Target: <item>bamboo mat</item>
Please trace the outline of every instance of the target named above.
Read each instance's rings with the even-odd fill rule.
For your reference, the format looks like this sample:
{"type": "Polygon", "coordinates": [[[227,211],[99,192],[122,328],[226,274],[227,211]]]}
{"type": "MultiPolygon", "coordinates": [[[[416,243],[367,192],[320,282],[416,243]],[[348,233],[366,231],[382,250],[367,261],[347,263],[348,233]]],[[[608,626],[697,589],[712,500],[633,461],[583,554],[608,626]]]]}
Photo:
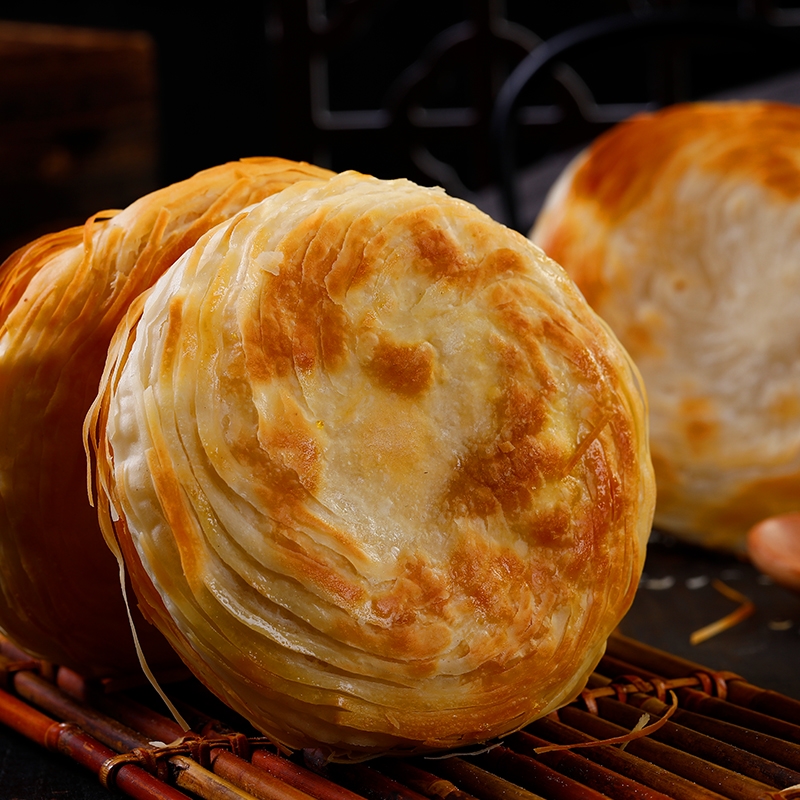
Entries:
{"type": "Polygon", "coordinates": [[[187,737],[173,721],[160,713],[148,690],[105,681],[89,682],[68,670],[30,660],[0,638],[0,671],[5,687],[0,693],[0,722],[44,748],[65,754],[91,772],[115,795],[157,800],[200,797],[210,800],[358,800],[471,800],[601,800],[605,798],[624,800],[797,800],[800,796],[800,701],[750,684],[742,675],[712,670],[617,633],[583,695],[567,707],[498,742],[468,752],[410,759],[383,758],[355,765],[327,765],[313,751],[284,756],[189,678],[170,686],[182,712],[192,721],[194,733],[187,737]],[[618,745],[612,742],[645,724],[638,738],[618,745]],[[607,743],[582,747],[596,739],[607,743]]]}

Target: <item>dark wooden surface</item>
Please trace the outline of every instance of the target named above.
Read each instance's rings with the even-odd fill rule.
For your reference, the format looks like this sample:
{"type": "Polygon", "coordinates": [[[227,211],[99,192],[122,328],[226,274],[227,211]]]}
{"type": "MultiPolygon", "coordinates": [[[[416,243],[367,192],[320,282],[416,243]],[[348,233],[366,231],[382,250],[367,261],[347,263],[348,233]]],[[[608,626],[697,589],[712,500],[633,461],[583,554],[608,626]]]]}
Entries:
{"type": "Polygon", "coordinates": [[[712,553],[678,543],[674,539],[654,533],[648,551],[644,574],[633,607],[620,626],[622,633],[713,669],[733,671],[754,684],[800,699],[800,595],[774,584],[751,565],[731,556],[712,553]],[[754,602],[755,611],[750,617],[697,646],[689,643],[692,632],[723,617],[736,609],[738,605],[720,593],[713,583],[716,578],[754,602]]]}

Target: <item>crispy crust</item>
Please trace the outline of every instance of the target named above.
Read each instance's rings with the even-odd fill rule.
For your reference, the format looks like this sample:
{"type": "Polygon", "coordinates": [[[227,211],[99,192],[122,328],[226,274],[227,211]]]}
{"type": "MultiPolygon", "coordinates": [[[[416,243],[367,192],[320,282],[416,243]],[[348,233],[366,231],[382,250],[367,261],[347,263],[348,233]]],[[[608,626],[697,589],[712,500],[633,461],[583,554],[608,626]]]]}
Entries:
{"type": "Polygon", "coordinates": [[[760,102],[680,105],[622,123],[581,154],[556,184],[530,237],[568,270],[596,311],[609,323],[642,371],[650,401],[651,446],[658,488],[655,525],[707,547],[742,551],[748,527],[764,517],[797,509],[800,480],[800,317],[795,310],[800,281],[800,107],[760,102]]]}
{"type": "MultiPolygon", "coordinates": [[[[87,495],[85,454],[82,438],[82,421],[95,395],[111,336],[129,303],[210,227],[299,179],[327,178],[327,171],[278,159],[250,159],[215,167],[142,198],[123,211],[98,213],[83,226],[45,236],[12,255],[0,268],[0,574],[0,627],[21,647],[50,661],[98,674],[139,670],[120,591],[117,565],[104,544],[87,495]]],[[[155,666],[175,660],[173,652],[148,625],[139,626],[155,666]]]]}
{"type": "Polygon", "coordinates": [[[558,266],[522,237],[438,190],[346,172],[323,184],[294,186],[208,233],[137,303],[117,333],[88,427],[97,454],[100,517],[112,548],[120,544],[143,608],[205,684],[264,732],[288,747],[321,746],[332,758],[357,758],[389,750],[412,752],[482,741],[516,728],[568,701],[579,691],[636,591],[652,516],[654,488],[647,447],[645,402],[631,361],[558,266]]]}

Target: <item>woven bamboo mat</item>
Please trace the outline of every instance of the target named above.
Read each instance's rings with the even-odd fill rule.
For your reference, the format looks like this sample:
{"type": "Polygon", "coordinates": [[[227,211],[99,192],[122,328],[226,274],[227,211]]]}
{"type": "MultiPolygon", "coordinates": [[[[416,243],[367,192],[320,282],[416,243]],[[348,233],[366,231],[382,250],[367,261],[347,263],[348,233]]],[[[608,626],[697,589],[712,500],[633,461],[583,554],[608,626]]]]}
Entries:
{"type": "Polygon", "coordinates": [[[599,800],[609,798],[624,800],[774,800],[800,798],[800,701],[753,685],[742,676],[711,669],[616,634],[584,693],[574,703],[502,740],[472,751],[411,759],[385,758],[354,765],[325,765],[314,752],[301,752],[287,758],[188,678],[171,685],[170,692],[196,731],[188,737],[161,712],[144,687],[127,687],[107,681],[87,682],[72,671],[29,660],[0,638],[0,672],[5,688],[0,693],[0,722],[45,748],[63,753],[97,775],[110,793],[150,800],[200,797],[209,800],[358,800],[471,800],[599,800]],[[643,726],[634,740],[614,744],[643,726]]]}

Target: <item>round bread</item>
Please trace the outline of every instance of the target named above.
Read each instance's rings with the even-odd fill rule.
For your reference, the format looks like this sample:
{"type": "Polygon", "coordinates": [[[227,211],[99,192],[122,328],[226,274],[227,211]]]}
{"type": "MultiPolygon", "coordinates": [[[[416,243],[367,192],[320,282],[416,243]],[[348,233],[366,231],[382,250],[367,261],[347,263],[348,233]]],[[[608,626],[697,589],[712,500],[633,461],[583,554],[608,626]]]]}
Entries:
{"type": "Polygon", "coordinates": [[[636,591],[652,516],[654,486],[647,448],[645,401],[631,361],[561,269],[522,236],[439,190],[345,172],[323,184],[296,184],[213,230],[188,251],[134,307],[114,338],[99,395],[87,424],[97,455],[99,511],[110,545],[123,551],[133,586],[145,611],[206,685],[268,736],[290,748],[317,746],[334,760],[456,746],[506,733],[568,701],[580,691],[636,591]]]}
{"type": "Polygon", "coordinates": [[[553,187],[530,237],[571,274],[593,308],[608,322],[641,370],[649,397],[651,448],[658,489],[655,526],[707,547],[742,551],[748,528],[765,517],[798,509],[800,490],[800,319],[796,302],[800,287],[800,107],[762,102],[683,104],[621,123],[580,154],[553,187]]]}
{"type": "MultiPolygon", "coordinates": [[[[328,177],[328,171],[279,159],[249,159],[212,168],[139,199],[123,211],[97,214],[83,226],[42,237],[11,256],[0,268],[0,561],[0,629],[20,647],[41,658],[95,675],[140,670],[120,589],[119,569],[103,540],[87,491],[86,458],[82,436],[83,420],[96,394],[113,331],[130,303],[208,229],[242,209],[301,178],[328,177]]],[[[153,666],[180,662],[160,635],[148,625],[138,625],[153,666]]]]}

